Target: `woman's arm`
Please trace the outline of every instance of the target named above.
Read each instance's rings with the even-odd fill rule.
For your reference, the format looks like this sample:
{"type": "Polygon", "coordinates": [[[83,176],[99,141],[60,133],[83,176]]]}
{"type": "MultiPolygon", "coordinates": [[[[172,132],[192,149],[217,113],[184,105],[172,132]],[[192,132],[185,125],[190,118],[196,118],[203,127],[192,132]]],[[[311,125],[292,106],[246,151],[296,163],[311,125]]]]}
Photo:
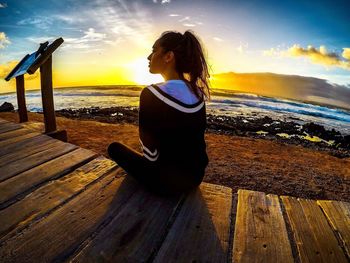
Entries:
{"type": "Polygon", "coordinates": [[[159,138],[157,135],[159,129],[160,123],[159,117],[160,115],[159,109],[155,106],[157,106],[154,95],[149,91],[147,87],[142,90],[140,97],[139,112],[139,137],[142,151],[144,155],[148,160],[152,161],[156,161],[158,158],[160,153],[159,150],[159,144],[158,140],[159,138]]]}

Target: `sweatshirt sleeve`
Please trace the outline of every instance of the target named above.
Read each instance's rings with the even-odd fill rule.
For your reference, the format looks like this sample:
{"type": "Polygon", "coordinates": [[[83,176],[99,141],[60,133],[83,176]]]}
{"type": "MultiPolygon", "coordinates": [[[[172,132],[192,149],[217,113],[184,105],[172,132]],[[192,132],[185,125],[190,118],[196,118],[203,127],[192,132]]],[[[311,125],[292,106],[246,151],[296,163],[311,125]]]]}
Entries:
{"type": "Polygon", "coordinates": [[[152,161],[156,161],[158,158],[160,153],[159,150],[159,143],[158,141],[159,137],[157,136],[158,132],[157,132],[160,125],[159,114],[161,113],[157,109],[155,101],[155,97],[147,87],[142,90],[140,97],[139,110],[139,138],[143,154],[148,160],[152,161]]]}

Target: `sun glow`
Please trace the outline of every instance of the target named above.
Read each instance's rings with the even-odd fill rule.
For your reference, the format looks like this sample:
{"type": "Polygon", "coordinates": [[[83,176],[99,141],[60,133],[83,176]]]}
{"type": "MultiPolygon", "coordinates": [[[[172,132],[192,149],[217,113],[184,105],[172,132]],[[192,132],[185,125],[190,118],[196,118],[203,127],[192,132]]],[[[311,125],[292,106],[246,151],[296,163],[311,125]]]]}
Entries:
{"type": "Polygon", "coordinates": [[[164,80],[161,75],[157,74],[152,74],[149,72],[148,61],[146,58],[141,58],[131,62],[127,65],[131,73],[133,81],[140,85],[148,85],[156,83],[163,82],[164,80]]]}

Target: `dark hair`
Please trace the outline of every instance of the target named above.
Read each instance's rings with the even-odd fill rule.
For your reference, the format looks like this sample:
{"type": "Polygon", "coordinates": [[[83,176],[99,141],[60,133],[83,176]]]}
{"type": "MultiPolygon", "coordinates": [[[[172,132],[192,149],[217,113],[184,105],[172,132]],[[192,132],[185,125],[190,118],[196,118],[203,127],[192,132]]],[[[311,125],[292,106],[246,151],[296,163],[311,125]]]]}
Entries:
{"type": "Polygon", "coordinates": [[[174,31],[167,31],[163,32],[159,39],[157,40],[160,46],[166,51],[164,52],[173,51],[175,56],[176,70],[180,75],[181,78],[190,82],[190,86],[198,97],[202,97],[203,94],[207,99],[210,99],[209,73],[207,64],[200,41],[194,34],[192,31],[187,30],[184,34],[174,31]],[[188,76],[186,79],[186,75],[188,76]]]}

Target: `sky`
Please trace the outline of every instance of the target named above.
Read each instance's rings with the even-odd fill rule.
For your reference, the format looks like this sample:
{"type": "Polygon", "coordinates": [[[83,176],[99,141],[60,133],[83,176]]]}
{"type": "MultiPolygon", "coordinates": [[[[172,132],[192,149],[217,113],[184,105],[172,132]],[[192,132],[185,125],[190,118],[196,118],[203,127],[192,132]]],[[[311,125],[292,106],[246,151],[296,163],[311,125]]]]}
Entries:
{"type": "MultiPolygon", "coordinates": [[[[151,75],[148,71],[147,57],[151,51],[154,42],[165,30],[174,30],[182,33],[186,30],[191,30],[199,37],[203,44],[212,75],[229,72],[242,73],[257,73],[268,72],[280,74],[305,76],[323,79],[330,83],[350,89],[350,1],[289,1],[255,0],[251,1],[187,0],[63,0],[56,1],[51,0],[0,0],[0,93],[14,90],[14,81],[7,82],[3,79],[22,57],[35,51],[40,43],[62,37],[65,41],[53,55],[53,81],[55,87],[90,85],[136,84],[150,84],[163,80],[159,75],[151,75]]],[[[40,78],[37,73],[26,77],[26,88],[38,88],[40,78]]]]}

